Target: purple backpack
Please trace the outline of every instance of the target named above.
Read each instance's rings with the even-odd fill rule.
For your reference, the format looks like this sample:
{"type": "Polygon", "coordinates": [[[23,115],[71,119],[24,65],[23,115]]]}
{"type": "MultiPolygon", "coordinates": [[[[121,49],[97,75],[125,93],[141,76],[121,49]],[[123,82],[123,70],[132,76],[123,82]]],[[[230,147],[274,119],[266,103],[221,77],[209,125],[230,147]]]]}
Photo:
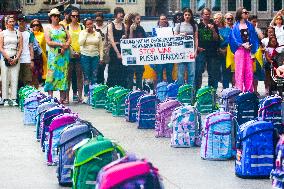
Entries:
{"type": "Polygon", "coordinates": [[[50,125],[47,137],[47,139],[44,143],[45,150],[47,159],[47,164],[50,165],[57,165],[58,161],[58,147],[61,134],[65,127],[75,123],[78,118],[78,114],[70,113],[64,113],[64,114],[56,116],[52,121],[50,125]]]}
{"type": "Polygon", "coordinates": [[[168,125],[170,122],[170,118],[171,120],[172,113],[175,109],[176,108],[182,105],[179,101],[171,99],[169,99],[165,101],[158,104],[157,108],[156,119],[155,125],[156,137],[167,137],[167,138],[171,137],[172,131],[172,130],[168,125]]]}
{"type": "Polygon", "coordinates": [[[131,122],[136,122],[137,110],[138,112],[137,104],[139,97],[145,94],[143,91],[136,90],[138,91],[133,91],[128,94],[125,101],[125,117],[126,121],[131,122]]]}

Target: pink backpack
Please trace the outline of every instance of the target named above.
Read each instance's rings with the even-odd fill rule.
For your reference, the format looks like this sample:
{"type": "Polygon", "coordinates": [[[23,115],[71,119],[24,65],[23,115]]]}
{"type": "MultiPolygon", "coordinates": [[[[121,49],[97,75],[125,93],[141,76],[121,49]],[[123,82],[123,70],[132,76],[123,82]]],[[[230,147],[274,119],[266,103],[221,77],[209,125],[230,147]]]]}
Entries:
{"type": "Polygon", "coordinates": [[[163,137],[170,138],[172,133],[172,127],[171,129],[168,125],[170,122],[171,117],[172,113],[175,109],[176,108],[182,105],[179,101],[171,99],[169,99],[165,101],[158,104],[157,108],[156,119],[155,125],[156,137],[163,137]]]}

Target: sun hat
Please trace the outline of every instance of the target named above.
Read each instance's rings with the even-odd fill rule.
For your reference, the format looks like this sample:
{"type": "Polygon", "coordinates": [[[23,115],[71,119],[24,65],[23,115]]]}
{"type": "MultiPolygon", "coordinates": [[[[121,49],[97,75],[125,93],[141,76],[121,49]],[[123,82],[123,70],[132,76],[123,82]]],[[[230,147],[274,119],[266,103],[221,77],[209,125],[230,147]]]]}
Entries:
{"type": "Polygon", "coordinates": [[[49,18],[50,17],[53,15],[60,15],[61,14],[57,8],[53,8],[48,14],[49,18]]]}

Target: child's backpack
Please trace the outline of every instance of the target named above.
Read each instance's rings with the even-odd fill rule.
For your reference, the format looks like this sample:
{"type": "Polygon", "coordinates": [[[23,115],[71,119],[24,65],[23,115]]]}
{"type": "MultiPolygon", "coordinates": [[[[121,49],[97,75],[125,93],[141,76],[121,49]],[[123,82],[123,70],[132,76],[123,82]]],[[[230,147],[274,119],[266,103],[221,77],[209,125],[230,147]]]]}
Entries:
{"type": "Polygon", "coordinates": [[[155,125],[156,137],[165,137],[170,138],[172,133],[172,129],[167,125],[170,123],[170,118],[171,120],[172,113],[175,109],[176,108],[182,105],[179,101],[172,99],[167,99],[166,101],[162,102],[157,105],[157,109],[155,125]]]}
{"type": "Polygon", "coordinates": [[[87,104],[93,106],[93,102],[92,97],[94,89],[99,85],[97,84],[93,84],[95,85],[89,85],[88,99],[87,104]]]}
{"type": "Polygon", "coordinates": [[[42,104],[48,102],[54,102],[59,104],[60,103],[58,99],[55,97],[48,96],[46,97],[41,100],[40,100],[39,104],[42,104]]]}
{"type": "Polygon", "coordinates": [[[260,121],[252,120],[241,125],[238,132],[236,146],[237,150],[235,166],[235,174],[240,177],[245,178],[264,178],[269,177],[270,173],[273,168],[274,162],[274,143],[273,145],[274,137],[274,130],[272,122],[260,121]]]}
{"type": "Polygon", "coordinates": [[[97,175],[101,168],[113,161],[125,155],[125,153],[120,146],[119,146],[108,139],[101,136],[90,139],[88,142],[75,151],[75,156],[73,174],[72,172],[73,189],[90,189],[96,187],[96,181],[97,175]]]}
{"type": "Polygon", "coordinates": [[[161,83],[160,81],[157,85],[156,89],[156,93],[157,99],[161,102],[165,100],[167,96],[167,89],[168,83],[163,81],[161,83]]]}
{"type": "Polygon", "coordinates": [[[38,90],[34,88],[34,87],[26,85],[26,86],[20,88],[19,93],[18,91],[19,102],[19,106],[21,111],[23,112],[24,110],[24,101],[27,96],[32,93],[38,90]]]}
{"type": "Polygon", "coordinates": [[[191,86],[193,85],[185,84],[181,86],[180,86],[178,90],[177,98],[181,103],[186,104],[193,105],[194,103],[194,88],[191,86]]]}
{"type": "Polygon", "coordinates": [[[40,104],[37,109],[36,116],[36,139],[39,141],[41,137],[41,133],[40,128],[41,130],[41,124],[43,124],[43,121],[44,113],[50,109],[54,107],[59,106],[59,104],[55,102],[46,102],[41,104],[40,104]]]}
{"type": "Polygon", "coordinates": [[[139,97],[140,97],[145,94],[143,91],[138,90],[130,92],[126,97],[125,104],[125,117],[126,121],[131,122],[136,122],[136,119],[138,110],[137,105],[139,97]]]}
{"type": "Polygon", "coordinates": [[[282,135],[280,135],[280,138],[277,144],[275,153],[276,153],[275,169],[272,170],[270,176],[270,177],[272,181],[272,187],[276,189],[283,189],[284,185],[284,149],[284,136],[282,135]]]}
{"type": "Polygon", "coordinates": [[[115,117],[120,117],[125,115],[125,103],[126,97],[130,91],[129,89],[121,89],[117,91],[116,91],[113,96],[112,116],[113,115],[115,117]]]}
{"type": "Polygon", "coordinates": [[[132,155],[130,155],[115,161],[103,167],[99,173],[97,178],[97,182],[96,189],[130,189],[134,188],[153,189],[163,189],[162,179],[159,177],[158,169],[154,167],[151,163],[144,159],[141,160],[132,155]]]}
{"type": "Polygon", "coordinates": [[[225,112],[229,112],[234,115],[236,112],[236,98],[242,91],[236,88],[227,88],[223,90],[222,89],[221,96],[221,107],[225,112]]]}
{"type": "Polygon", "coordinates": [[[43,97],[42,93],[38,92],[37,92],[33,94],[35,95],[29,95],[29,97],[25,99],[24,106],[24,125],[36,125],[36,117],[37,107],[38,109],[40,99],[44,98],[43,97]]]}
{"type": "Polygon", "coordinates": [[[61,115],[65,113],[70,113],[71,111],[70,109],[63,106],[56,106],[46,111],[43,116],[43,121],[41,122],[40,129],[40,136],[41,146],[44,153],[45,149],[45,146],[44,148],[45,141],[49,140],[48,139],[49,128],[52,121],[54,117],[61,115]]]}
{"type": "Polygon", "coordinates": [[[209,86],[205,86],[201,88],[197,91],[196,98],[196,106],[197,110],[201,113],[211,113],[215,110],[219,108],[217,108],[216,97],[216,91],[213,87],[209,86]]]}
{"type": "Polygon", "coordinates": [[[204,123],[202,134],[202,140],[200,152],[201,158],[209,160],[226,160],[232,158],[234,154],[235,146],[236,131],[237,125],[236,121],[232,114],[228,112],[215,112],[217,113],[212,113],[206,116],[204,123]]]}
{"type": "Polygon", "coordinates": [[[83,140],[88,138],[97,137],[98,135],[102,135],[90,122],[83,120],[78,119],[75,123],[67,127],[65,127],[60,136],[60,139],[58,144],[59,154],[59,159],[57,173],[58,180],[59,184],[64,186],[68,186],[72,185],[71,172],[73,165],[75,156],[74,155],[73,147],[83,140]]]}
{"type": "Polygon", "coordinates": [[[177,83],[171,83],[167,85],[167,98],[176,99],[178,94],[179,86],[177,83]]]}
{"type": "Polygon", "coordinates": [[[173,111],[169,125],[169,127],[172,127],[171,143],[171,147],[191,147],[200,145],[200,129],[201,125],[200,120],[200,116],[194,107],[193,107],[189,105],[185,105],[187,106],[182,106],[178,107],[173,111]]]}
{"type": "Polygon", "coordinates": [[[236,115],[238,124],[240,125],[246,122],[254,119],[257,118],[258,112],[258,102],[259,104],[258,98],[255,93],[245,92],[247,93],[242,93],[238,96],[236,98],[236,111],[237,109],[236,115]]]}
{"type": "Polygon", "coordinates": [[[53,119],[50,125],[47,137],[47,139],[44,143],[45,150],[47,159],[47,165],[57,165],[59,160],[58,159],[59,156],[58,155],[59,147],[58,147],[61,134],[65,127],[70,126],[70,125],[75,123],[78,118],[78,115],[73,113],[66,113],[59,115],[54,118],[53,119]]]}
{"type": "Polygon", "coordinates": [[[137,107],[138,110],[137,115],[137,119],[138,129],[154,129],[155,127],[155,121],[156,107],[157,99],[155,95],[144,95],[138,98],[137,107]]]}
{"type": "Polygon", "coordinates": [[[105,107],[106,111],[110,113],[112,112],[112,105],[113,107],[112,101],[114,93],[118,90],[122,89],[122,87],[120,86],[113,86],[115,87],[110,87],[107,92],[106,102],[105,107]]]}
{"type": "Polygon", "coordinates": [[[284,127],[282,124],[281,108],[282,98],[279,96],[268,96],[261,100],[259,105],[258,116],[260,120],[269,121],[273,123],[274,127],[275,128],[277,129],[279,134],[280,134],[284,133],[284,127]]]}
{"type": "Polygon", "coordinates": [[[93,107],[94,108],[104,108],[106,103],[106,97],[108,88],[107,85],[99,84],[101,85],[98,85],[94,88],[92,97],[93,107]]]}

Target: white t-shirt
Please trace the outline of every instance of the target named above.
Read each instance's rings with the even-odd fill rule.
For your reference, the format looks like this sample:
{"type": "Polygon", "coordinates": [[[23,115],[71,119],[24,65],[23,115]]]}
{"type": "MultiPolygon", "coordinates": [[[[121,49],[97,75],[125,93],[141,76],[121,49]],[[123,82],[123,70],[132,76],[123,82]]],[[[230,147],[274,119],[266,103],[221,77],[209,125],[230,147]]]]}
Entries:
{"type": "Polygon", "coordinates": [[[284,29],[283,28],[284,26],[282,25],[281,27],[275,26],[275,33],[277,40],[277,41],[279,45],[279,46],[284,45],[284,29]]]}
{"type": "Polygon", "coordinates": [[[20,63],[31,63],[30,51],[29,47],[30,37],[30,32],[28,31],[23,31],[25,32],[21,32],[23,39],[23,48],[22,53],[19,60],[20,63]]]}

